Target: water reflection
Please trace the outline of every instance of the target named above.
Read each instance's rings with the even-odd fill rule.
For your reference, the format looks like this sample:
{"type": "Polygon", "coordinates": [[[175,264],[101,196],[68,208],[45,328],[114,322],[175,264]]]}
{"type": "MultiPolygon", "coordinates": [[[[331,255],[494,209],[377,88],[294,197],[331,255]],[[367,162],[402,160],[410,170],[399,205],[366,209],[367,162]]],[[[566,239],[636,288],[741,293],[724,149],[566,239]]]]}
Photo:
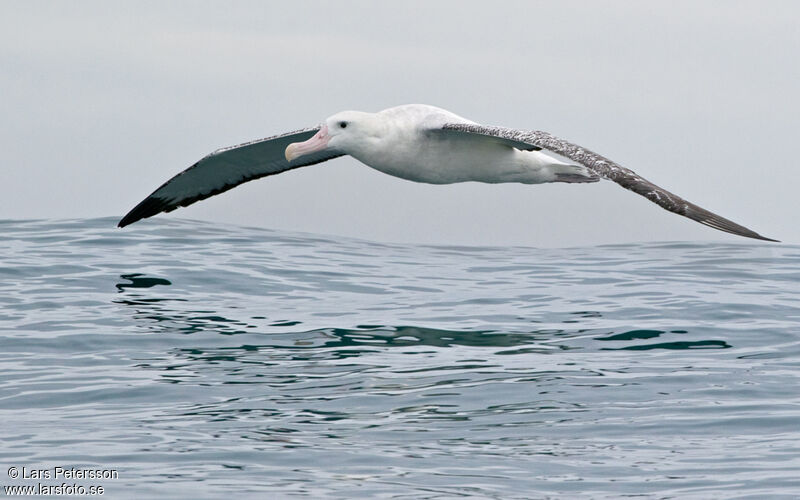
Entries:
{"type": "Polygon", "coordinates": [[[168,280],[162,278],[148,277],[140,273],[135,273],[131,274],[124,274],[119,277],[130,282],[131,283],[117,283],[116,286],[118,291],[122,292],[127,288],[150,288],[159,285],[171,285],[172,283],[168,280]]]}
{"type": "Polygon", "coordinates": [[[229,316],[237,310],[230,305],[226,314],[210,309],[180,309],[174,304],[191,302],[186,298],[145,296],[142,290],[162,285],[172,285],[168,279],[134,273],[119,276],[130,283],[119,283],[115,286],[123,296],[113,302],[132,308],[136,322],[150,332],[192,334],[204,332],[228,336],[249,334],[259,341],[235,349],[255,350],[263,348],[297,349],[347,349],[338,353],[342,357],[358,356],[358,351],[353,351],[352,347],[380,346],[386,348],[425,346],[441,348],[455,346],[507,348],[495,354],[552,353],[577,349],[589,350],[718,349],[732,347],[726,341],[714,339],[674,340],[663,338],[690,334],[686,329],[634,329],[617,332],[605,330],[599,333],[596,328],[580,328],[581,323],[603,318],[601,311],[576,311],[562,315],[561,324],[568,324],[574,328],[544,328],[513,332],[489,329],[454,329],[408,325],[358,325],[351,327],[339,327],[304,329],[302,321],[287,319],[269,319],[268,315],[250,316],[247,320],[229,316]],[[599,343],[620,344],[613,346],[603,346],[599,343]],[[645,341],[659,339],[654,343],[645,341]]]}
{"type": "Polygon", "coordinates": [[[611,348],[607,348],[603,350],[642,350],[665,349],[675,350],[696,349],[722,349],[731,348],[732,346],[726,342],[721,340],[701,340],[699,341],[682,341],[651,344],[627,346],[615,349],[611,348]]]}
{"type": "MultiPolygon", "coordinates": [[[[688,349],[711,349],[728,348],[733,347],[726,342],[721,340],[701,340],[697,341],[682,341],[666,342],[651,344],[641,344],[626,346],[618,348],[603,348],[603,350],[642,350],[665,349],[677,350],[688,349]]],[[[632,330],[624,332],[595,338],[595,340],[602,341],[628,341],[657,338],[665,334],[688,334],[687,330],[670,330],[669,332],[660,330],[632,330]]]]}

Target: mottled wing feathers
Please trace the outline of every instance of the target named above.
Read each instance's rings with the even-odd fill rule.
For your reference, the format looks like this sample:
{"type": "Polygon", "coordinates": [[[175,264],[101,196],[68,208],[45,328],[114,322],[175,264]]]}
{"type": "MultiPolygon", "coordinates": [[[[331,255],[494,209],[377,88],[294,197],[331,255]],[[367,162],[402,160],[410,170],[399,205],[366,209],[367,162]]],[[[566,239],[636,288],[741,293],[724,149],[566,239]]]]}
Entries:
{"type": "MultiPolygon", "coordinates": [[[[445,139],[449,138],[451,139],[459,137],[481,138],[515,148],[521,150],[526,150],[530,151],[541,150],[542,148],[529,142],[518,140],[509,134],[504,135],[488,134],[476,131],[462,129],[458,129],[457,134],[452,133],[454,129],[450,128],[455,124],[448,124],[441,128],[432,128],[425,130],[428,135],[445,139]]],[[[468,124],[472,127],[485,128],[479,125],[468,124]]]]}
{"type": "Polygon", "coordinates": [[[665,209],[722,231],[750,238],[769,241],[777,241],[760,235],[753,231],[698,206],[648,181],[632,171],[596,153],[542,131],[525,131],[491,126],[457,123],[443,125],[442,129],[456,133],[475,134],[504,138],[510,141],[520,142],[541,148],[565,157],[585,166],[602,177],[613,181],[625,188],[643,196],[665,209]]]}
{"type": "Polygon", "coordinates": [[[319,127],[313,127],[217,150],[202,159],[166,182],[130,211],[117,225],[122,227],[162,212],[169,212],[233,188],[245,182],[297,168],[311,165],[341,156],[341,152],[329,150],[306,155],[290,163],[285,159],[284,152],[289,143],[304,141],[318,132],[319,127]]]}

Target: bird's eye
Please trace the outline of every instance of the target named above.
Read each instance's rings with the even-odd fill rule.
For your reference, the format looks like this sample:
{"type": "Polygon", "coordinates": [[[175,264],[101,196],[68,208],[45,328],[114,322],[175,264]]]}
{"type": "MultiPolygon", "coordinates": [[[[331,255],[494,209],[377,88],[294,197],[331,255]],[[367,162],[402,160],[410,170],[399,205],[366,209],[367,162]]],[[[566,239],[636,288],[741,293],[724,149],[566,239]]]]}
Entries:
{"type": "Polygon", "coordinates": [[[348,124],[348,122],[344,121],[340,121],[339,124],[340,128],[346,128],[348,124]]]}

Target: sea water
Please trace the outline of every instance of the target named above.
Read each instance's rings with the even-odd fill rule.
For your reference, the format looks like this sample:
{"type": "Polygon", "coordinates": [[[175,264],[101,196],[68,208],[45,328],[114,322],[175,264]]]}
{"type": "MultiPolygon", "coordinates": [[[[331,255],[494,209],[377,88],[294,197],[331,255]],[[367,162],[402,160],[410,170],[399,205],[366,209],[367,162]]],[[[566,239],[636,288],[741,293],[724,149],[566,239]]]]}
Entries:
{"type": "Polygon", "coordinates": [[[800,496],[800,246],[748,242],[623,244],[559,249],[401,245],[197,222],[161,217],[119,230],[114,220],[0,221],[0,486],[69,487],[85,496],[102,486],[105,498],[321,498],[620,498],[795,498],[800,496]]]}

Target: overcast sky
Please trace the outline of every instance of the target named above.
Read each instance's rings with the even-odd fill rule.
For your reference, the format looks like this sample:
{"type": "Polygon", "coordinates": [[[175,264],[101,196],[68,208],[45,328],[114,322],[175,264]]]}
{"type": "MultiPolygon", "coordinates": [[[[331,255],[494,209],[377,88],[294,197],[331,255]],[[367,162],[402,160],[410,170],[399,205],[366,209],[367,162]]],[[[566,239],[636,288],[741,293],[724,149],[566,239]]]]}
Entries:
{"type": "MultiPolygon", "coordinates": [[[[800,134],[800,2],[482,1],[404,2],[162,2],[0,2],[0,121],[2,144],[0,219],[121,216],[167,179],[216,148],[316,124],[337,111],[351,109],[374,111],[404,103],[434,104],[481,123],[548,131],[601,153],[679,195],[765,235],[800,244],[800,168],[797,151],[800,134]]],[[[390,177],[347,157],[246,184],[227,193],[160,217],[178,217],[399,242],[563,246],[639,241],[692,240],[743,241],[668,212],[611,182],[582,185],[422,185],[390,177]]]]}

